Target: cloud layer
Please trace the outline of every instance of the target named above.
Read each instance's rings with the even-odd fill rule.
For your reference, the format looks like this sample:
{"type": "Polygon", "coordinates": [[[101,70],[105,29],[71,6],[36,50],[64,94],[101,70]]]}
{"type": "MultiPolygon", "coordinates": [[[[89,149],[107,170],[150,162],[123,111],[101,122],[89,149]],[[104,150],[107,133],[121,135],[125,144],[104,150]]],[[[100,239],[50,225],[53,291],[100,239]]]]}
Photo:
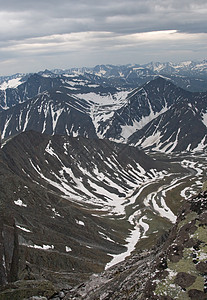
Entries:
{"type": "Polygon", "coordinates": [[[104,0],[62,0],[58,1],[50,0],[19,0],[21,1],[11,0],[4,1],[0,0],[0,75],[18,72],[26,72],[55,67],[65,68],[73,66],[88,66],[100,63],[112,63],[116,64],[129,63],[144,63],[148,61],[167,60],[178,61],[188,59],[200,59],[205,58],[207,47],[207,28],[206,24],[207,6],[206,0],[130,0],[124,1],[104,0]]]}

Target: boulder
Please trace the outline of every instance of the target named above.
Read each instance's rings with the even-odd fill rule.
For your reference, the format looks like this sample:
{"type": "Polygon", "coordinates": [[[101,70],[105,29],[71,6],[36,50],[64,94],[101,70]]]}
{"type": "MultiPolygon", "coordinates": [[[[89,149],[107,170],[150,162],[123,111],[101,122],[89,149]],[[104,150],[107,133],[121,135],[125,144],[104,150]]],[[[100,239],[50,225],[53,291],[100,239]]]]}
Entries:
{"type": "Polygon", "coordinates": [[[180,287],[184,289],[191,286],[194,283],[196,279],[196,277],[190,274],[183,272],[179,272],[176,276],[175,281],[174,279],[174,283],[179,285],[180,287]]]}
{"type": "Polygon", "coordinates": [[[207,294],[202,291],[195,289],[191,289],[188,293],[189,296],[191,300],[206,300],[207,298],[207,294]]]}

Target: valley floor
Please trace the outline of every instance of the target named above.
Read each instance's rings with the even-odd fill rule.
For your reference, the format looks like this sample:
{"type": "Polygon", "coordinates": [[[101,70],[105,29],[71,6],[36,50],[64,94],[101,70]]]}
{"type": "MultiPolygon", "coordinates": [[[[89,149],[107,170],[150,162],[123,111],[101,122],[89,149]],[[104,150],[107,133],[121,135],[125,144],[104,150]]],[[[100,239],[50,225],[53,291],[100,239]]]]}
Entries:
{"type": "Polygon", "coordinates": [[[126,245],[127,249],[125,252],[118,255],[114,255],[110,262],[106,265],[106,269],[123,260],[128,256],[136,249],[144,249],[153,246],[157,239],[176,222],[176,216],[184,200],[186,200],[197,194],[202,188],[203,184],[206,180],[207,158],[205,153],[197,153],[193,154],[189,153],[184,153],[165,155],[155,154],[151,154],[152,157],[163,162],[171,162],[171,169],[167,175],[154,181],[145,184],[133,195],[134,199],[133,204],[126,206],[126,218],[132,227],[130,235],[126,239],[126,245]]]}

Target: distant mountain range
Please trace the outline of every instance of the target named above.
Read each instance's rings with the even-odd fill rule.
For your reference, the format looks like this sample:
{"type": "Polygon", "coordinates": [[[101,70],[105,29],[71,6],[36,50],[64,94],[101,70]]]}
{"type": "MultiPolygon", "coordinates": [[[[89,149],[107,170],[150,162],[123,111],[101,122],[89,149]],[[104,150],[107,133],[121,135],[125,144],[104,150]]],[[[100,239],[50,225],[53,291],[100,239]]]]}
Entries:
{"type": "MultiPolygon", "coordinates": [[[[124,85],[118,84],[118,80],[126,79],[127,75],[116,77],[119,67],[97,66],[91,73],[77,74],[79,70],[71,70],[60,75],[60,70],[54,73],[47,71],[35,74],[10,79],[2,83],[0,92],[1,96],[0,127],[3,139],[26,130],[36,130],[42,133],[67,135],[75,137],[80,136],[91,138],[104,138],[137,146],[143,149],[165,152],[180,151],[198,151],[206,148],[207,140],[207,92],[191,92],[175,85],[170,77],[153,75],[151,80],[139,86],[139,80],[132,79],[130,87],[126,88],[126,80],[124,85]],[[105,74],[100,77],[96,74],[105,74]],[[136,88],[133,87],[137,81],[136,88]],[[76,72],[76,74],[68,74],[76,72]]],[[[198,65],[191,63],[181,65],[177,70],[193,69],[198,70],[199,65],[202,75],[205,71],[205,63],[198,65]]],[[[136,78],[149,79],[148,73],[140,74],[140,68],[125,66],[125,71],[135,70],[136,78]]],[[[159,69],[156,63],[154,69],[159,69]]]]}
{"type": "MultiPolygon", "coordinates": [[[[85,73],[91,74],[102,77],[110,78],[117,77],[128,78],[144,76],[156,74],[162,75],[166,74],[171,75],[176,75],[193,77],[197,77],[202,76],[206,77],[207,73],[207,60],[200,61],[202,62],[187,61],[179,63],[165,62],[167,63],[153,62],[144,65],[136,64],[132,65],[132,64],[118,66],[110,65],[98,65],[92,68],[75,68],[63,70],[58,69],[52,70],[52,73],[59,74],[87,74],[85,73]]],[[[46,70],[47,74],[50,75],[50,71],[46,70]]],[[[40,73],[43,74],[44,72],[40,73]]]]}

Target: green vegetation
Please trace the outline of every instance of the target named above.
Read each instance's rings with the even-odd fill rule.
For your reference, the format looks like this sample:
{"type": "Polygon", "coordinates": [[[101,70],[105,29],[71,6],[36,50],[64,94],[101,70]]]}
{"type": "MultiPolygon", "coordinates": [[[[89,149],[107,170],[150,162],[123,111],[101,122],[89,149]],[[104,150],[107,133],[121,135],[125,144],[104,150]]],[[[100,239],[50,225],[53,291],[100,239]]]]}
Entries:
{"type": "MultiPolygon", "coordinates": [[[[207,257],[207,242],[206,225],[202,224],[200,220],[200,215],[193,211],[191,211],[185,215],[184,214],[184,219],[178,223],[177,229],[176,238],[173,243],[178,247],[183,247],[181,258],[177,261],[172,260],[167,255],[167,267],[168,275],[163,279],[154,281],[158,284],[157,285],[155,291],[155,295],[165,296],[169,296],[175,299],[181,300],[190,299],[188,292],[193,289],[203,292],[204,288],[204,276],[205,272],[199,271],[199,263],[206,261],[207,257]],[[182,242],[182,237],[184,233],[184,241],[188,237],[189,241],[190,239],[194,245],[190,246],[184,243],[179,241],[180,238],[182,242]],[[183,279],[177,279],[177,274],[182,274],[186,274],[186,278],[192,278],[192,281],[187,282],[187,280],[183,279]],[[195,228],[190,226],[194,220],[196,228],[195,229],[194,233],[190,232],[188,234],[188,230],[195,228]],[[185,289],[183,289],[183,284],[182,280],[184,281],[185,289]],[[189,227],[182,227],[189,224],[189,227]]],[[[172,252],[171,256],[177,254],[172,252]]]]}

